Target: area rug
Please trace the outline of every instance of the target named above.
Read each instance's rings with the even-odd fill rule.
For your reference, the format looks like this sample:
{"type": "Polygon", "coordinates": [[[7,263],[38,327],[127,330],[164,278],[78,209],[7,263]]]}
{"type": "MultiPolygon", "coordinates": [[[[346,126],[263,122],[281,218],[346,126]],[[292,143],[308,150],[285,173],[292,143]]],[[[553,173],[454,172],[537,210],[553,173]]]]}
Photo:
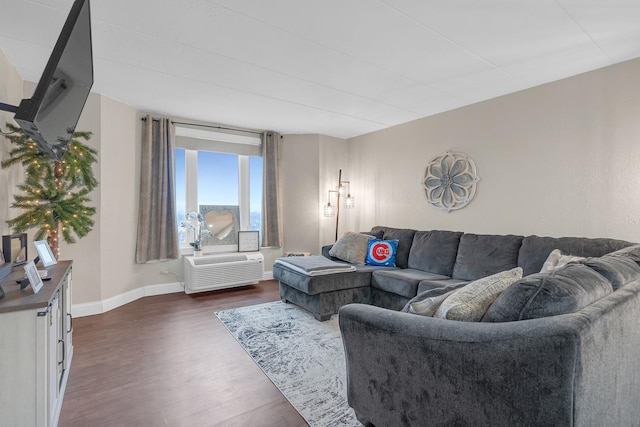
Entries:
{"type": "Polygon", "coordinates": [[[346,375],[344,353],[336,314],[326,322],[318,322],[311,314],[292,305],[281,302],[273,302],[264,304],[222,311],[215,313],[231,333],[274,384],[307,422],[311,427],[348,426],[360,426],[352,409],[348,406],[346,396],[346,375]]]}

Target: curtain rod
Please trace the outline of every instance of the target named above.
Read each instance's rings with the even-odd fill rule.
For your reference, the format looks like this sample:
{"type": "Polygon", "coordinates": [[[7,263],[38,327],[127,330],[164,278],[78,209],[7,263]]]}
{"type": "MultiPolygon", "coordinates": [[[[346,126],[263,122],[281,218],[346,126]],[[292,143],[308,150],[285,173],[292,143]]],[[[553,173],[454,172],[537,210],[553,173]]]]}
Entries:
{"type": "MultiPolygon", "coordinates": [[[[221,126],[192,123],[175,121],[172,121],[172,123],[182,125],[194,126],[224,130],[236,131],[240,132],[251,133],[259,135],[263,135],[263,132],[238,128],[234,128],[221,126]]],[[[141,120],[146,122],[146,117],[142,117],[141,120]]],[[[159,119],[151,119],[154,121],[159,121],[159,119]]]]}

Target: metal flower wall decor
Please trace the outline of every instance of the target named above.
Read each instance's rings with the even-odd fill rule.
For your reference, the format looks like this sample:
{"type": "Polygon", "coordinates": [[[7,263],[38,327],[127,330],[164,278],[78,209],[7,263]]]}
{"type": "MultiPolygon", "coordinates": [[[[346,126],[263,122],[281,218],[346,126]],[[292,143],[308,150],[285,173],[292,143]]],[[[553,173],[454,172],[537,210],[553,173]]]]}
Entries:
{"type": "Polygon", "coordinates": [[[427,166],[425,177],[422,182],[428,202],[435,207],[444,211],[449,212],[463,208],[472,200],[475,195],[477,183],[479,178],[476,172],[476,167],[472,159],[467,155],[463,153],[447,151],[443,154],[432,159],[427,166]]]}

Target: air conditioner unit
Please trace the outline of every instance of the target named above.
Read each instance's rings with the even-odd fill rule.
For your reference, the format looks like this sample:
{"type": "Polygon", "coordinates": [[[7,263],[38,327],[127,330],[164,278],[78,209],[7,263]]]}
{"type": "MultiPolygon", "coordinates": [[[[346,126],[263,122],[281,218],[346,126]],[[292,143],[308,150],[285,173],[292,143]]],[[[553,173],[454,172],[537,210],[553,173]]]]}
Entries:
{"type": "Polygon", "coordinates": [[[259,283],[263,276],[263,265],[264,257],[260,252],[254,253],[232,253],[209,255],[197,257],[189,256],[184,257],[184,289],[187,294],[259,283]]]}

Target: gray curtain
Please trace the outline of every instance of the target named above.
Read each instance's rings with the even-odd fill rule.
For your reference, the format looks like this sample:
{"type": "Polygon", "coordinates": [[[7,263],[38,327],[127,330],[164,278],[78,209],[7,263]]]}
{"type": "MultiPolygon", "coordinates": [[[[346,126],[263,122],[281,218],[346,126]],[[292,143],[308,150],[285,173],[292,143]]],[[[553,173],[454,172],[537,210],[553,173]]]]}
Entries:
{"type": "Polygon", "coordinates": [[[263,174],[263,220],[262,247],[281,247],[283,234],[282,227],[282,213],[280,197],[279,171],[280,142],[281,138],[280,133],[269,131],[265,131],[262,136],[263,174]]]}
{"type": "Polygon", "coordinates": [[[178,259],[179,255],[175,197],[174,164],[175,129],[169,119],[153,119],[148,115],[143,123],[142,142],[140,196],[137,237],[136,262],[140,264],[155,260],[178,259]]]}

